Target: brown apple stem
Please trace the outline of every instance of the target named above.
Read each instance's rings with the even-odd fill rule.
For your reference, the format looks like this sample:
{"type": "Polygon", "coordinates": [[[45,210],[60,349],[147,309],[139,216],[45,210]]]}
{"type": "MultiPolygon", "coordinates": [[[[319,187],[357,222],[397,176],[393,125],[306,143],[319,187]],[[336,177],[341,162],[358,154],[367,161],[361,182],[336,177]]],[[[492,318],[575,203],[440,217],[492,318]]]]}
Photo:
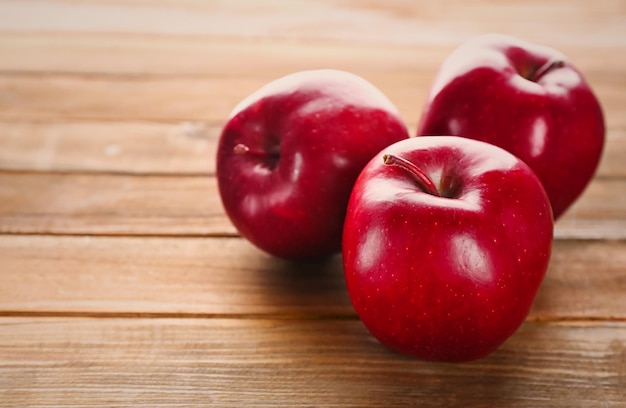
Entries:
{"type": "Polygon", "coordinates": [[[538,81],[546,74],[553,69],[563,67],[566,63],[562,60],[548,60],[548,61],[531,74],[528,79],[534,82],[538,81]]]}
{"type": "Polygon", "coordinates": [[[401,157],[390,154],[383,155],[383,160],[386,165],[391,165],[399,167],[405,170],[411,174],[422,191],[435,196],[440,197],[437,187],[430,177],[419,167],[415,164],[401,157]]]}

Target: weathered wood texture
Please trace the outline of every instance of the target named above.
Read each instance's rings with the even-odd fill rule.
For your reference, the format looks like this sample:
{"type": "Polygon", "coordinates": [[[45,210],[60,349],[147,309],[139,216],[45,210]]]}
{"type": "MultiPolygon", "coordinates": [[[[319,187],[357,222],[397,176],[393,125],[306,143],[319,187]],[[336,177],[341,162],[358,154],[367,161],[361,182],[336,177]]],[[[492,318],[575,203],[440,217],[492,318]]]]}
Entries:
{"type": "MultiPolygon", "coordinates": [[[[188,121],[165,123],[134,121],[39,121],[0,121],[0,169],[7,170],[66,172],[75,171],[139,174],[213,175],[215,171],[215,148],[224,122],[188,121]]],[[[607,144],[597,173],[597,177],[626,177],[626,131],[626,127],[621,129],[609,128],[607,135],[607,144]]],[[[416,133],[415,126],[410,125],[410,132],[416,133]]]]}
{"type": "MultiPolygon", "coordinates": [[[[0,270],[4,271],[3,284],[0,288],[0,315],[21,312],[44,313],[170,314],[303,316],[308,314],[326,316],[354,316],[345,288],[340,256],[323,262],[304,265],[279,260],[257,250],[244,240],[236,238],[177,238],[0,236],[0,270]]],[[[626,320],[626,241],[611,242],[556,240],[549,270],[530,316],[530,320],[626,320]]]]}
{"type": "Polygon", "coordinates": [[[499,350],[484,360],[468,364],[431,364],[408,359],[391,352],[372,341],[359,321],[350,320],[145,319],[0,318],[0,405],[13,401],[22,401],[25,406],[49,406],[62,407],[79,405],[129,407],[144,406],[347,406],[370,407],[390,406],[571,407],[623,407],[626,379],[623,367],[626,361],[623,345],[626,329],[625,323],[558,324],[554,325],[526,324],[499,350]]]}
{"type": "MultiPolygon", "coordinates": [[[[215,177],[204,176],[185,176],[175,177],[160,175],[113,175],[109,174],[6,172],[0,174],[0,232],[15,233],[48,234],[201,235],[232,235],[236,232],[226,217],[220,200],[215,177]]],[[[626,234],[626,178],[597,178],[588,188],[583,196],[557,224],[556,233],[557,237],[624,239],[626,234]]]]}
{"type": "Polygon", "coordinates": [[[0,407],[89,406],[335,406],[626,407],[626,2],[613,0],[535,1],[355,1],[329,0],[209,2],[190,0],[119,0],[33,1],[0,0],[0,407]],[[525,325],[492,356],[470,364],[433,364],[411,360],[390,352],[371,337],[355,315],[345,288],[340,255],[323,263],[301,264],[281,261],[263,253],[238,236],[221,207],[215,179],[215,152],[220,131],[232,108],[244,97],[273,78],[304,69],[335,68],[351,71],[373,82],[396,104],[413,134],[431,82],[444,57],[465,39],[486,32],[502,32],[559,48],[586,74],[606,113],[607,143],[595,180],[557,225],[550,268],[525,325]]]}

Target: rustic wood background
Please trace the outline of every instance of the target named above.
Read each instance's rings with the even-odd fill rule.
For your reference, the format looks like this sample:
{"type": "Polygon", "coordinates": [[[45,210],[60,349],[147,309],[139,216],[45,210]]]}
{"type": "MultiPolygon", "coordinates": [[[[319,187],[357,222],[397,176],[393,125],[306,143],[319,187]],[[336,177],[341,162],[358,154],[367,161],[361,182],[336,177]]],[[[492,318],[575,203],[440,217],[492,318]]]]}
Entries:
{"type": "Polygon", "coordinates": [[[626,407],[626,1],[620,0],[403,1],[399,0],[249,1],[142,0],[0,1],[0,407],[89,406],[335,406],[626,407]],[[486,359],[467,364],[432,364],[412,360],[386,350],[369,335],[355,315],[346,294],[339,257],[319,265],[298,265],[266,256],[238,236],[221,209],[214,176],[216,140],[230,110],[243,98],[270,80],[302,69],[335,68],[351,71],[373,82],[396,103],[413,134],[432,78],[446,55],[464,40],[486,32],[503,32],[560,49],[584,72],[605,108],[608,133],[605,153],[597,176],[579,201],[558,224],[550,269],[527,322],[501,349],[486,359]]]}

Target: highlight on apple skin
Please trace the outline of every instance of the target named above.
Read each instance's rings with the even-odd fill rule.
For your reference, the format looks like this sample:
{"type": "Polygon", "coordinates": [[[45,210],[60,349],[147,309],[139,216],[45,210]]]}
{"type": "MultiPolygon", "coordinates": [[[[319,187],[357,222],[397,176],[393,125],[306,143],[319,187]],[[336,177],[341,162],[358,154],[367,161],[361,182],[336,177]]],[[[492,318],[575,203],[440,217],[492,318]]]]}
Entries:
{"type": "Polygon", "coordinates": [[[312,259],[325,257],[340,251],[343,225],[348,200],[355,180],[366,163],[381,149],[397,141],[408,138],[408,131],[397,109],[383,93],[368,81],[354,74],[337,70],[314,70],[295,73],[272,81],[246,98],[234,108],[221,134],[217,151],[217,177],[219,193],[226,213],[241,235],[263,250],[278,257],[293,259],[312,259]]]}
{"type": "Polygon", "coordinates": [[[580,71],[560,52],[550,47],[532,44],[507,35],[489,34],[467,41],[450,54],[441,67],[435,78],[418,126],[417,135],[455,135],[483,141],[502,147],[523,160],[533,169],[541,181],[550,199],[556,220],[579,198],[595,173],[602,154],[605,138],[605,127],[603,113],[600,103],[580,71]]]}
{"type": "Polygon", "coordinates": [[[483,142],[452,136],[423,136],[398,142],[384,149],[369,162],[356,181],[349,203],[343,234],[343,262],[348,291],[355,310],[365,326],[381,343],[401,353],[423,360],[455,362],[474,360],[492,353],[517,330],[527,315],[548,268],[553,238],[553,216],[547,195],[535,173],[520,159],[500,148],[483,142]]]}

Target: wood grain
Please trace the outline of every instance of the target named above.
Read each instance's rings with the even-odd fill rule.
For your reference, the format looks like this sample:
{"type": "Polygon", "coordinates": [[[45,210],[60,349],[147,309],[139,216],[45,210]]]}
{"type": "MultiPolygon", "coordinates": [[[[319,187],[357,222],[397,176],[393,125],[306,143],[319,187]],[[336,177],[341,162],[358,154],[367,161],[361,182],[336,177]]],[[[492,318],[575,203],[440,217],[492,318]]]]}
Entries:
{"type": "Polygon", "coordinates": [[[0,282],[0,314],[4,311],[141,314],[174,314],[299,316],[306,318],[306,314],[344,315],[353,314],[344,284],[340,260],[336,259],[323,263],[307,265],[282,261],[260,252],[242,239],[128,238],[113,238],[0,236],[0,270],[5,271],[0,282]]]}
{"type": "MultiPolygon", "coordinates": [[[[221,123],[227,118],[234,107],[247,96],[268,82],[292,71],[280,75],[243,77],[153,77],[149,76],[133,77],[90,77],[71,75],[46,75],[0,74],[0,94],[5,95],[0,100],[0,120],[10,121],[93,120],[101,121],[136,120],[172,123],[195,121],[221,123]]],[[[396,105],[408,123],[416,123],[424,101],[432,75],[418,72],[368,74],[355,71],[383,91],[396,105]]],[[[607,95],[607,98],[619,98],[619,95],[607,95]]]]}
{"type": "MultiPolygon", "coordinates": [[[[158,175],[92,174],[66,173],[28,173],[0,172],[0,233],[41,234],[146,235],[235,235],[236,231],[224,213],[214,177],[197,176],[173,177],[158,175]]],[[[599,238],[626,239],[626,178],[600,178],[591,183],[581,198],[556,225],[556,236],[563,238],[569,237],[579,239],[599,238]]]]}
{"type": "Polygon", "coordinates": [[[620,407],[625,398],[626,328],[625,323],[570,325],[525,324],[499,351],[479,362],[463,364],[433,364],[414,361],[390,352],[375,341],[358,321],[319,320],[297,321],[218,319],[126,319],[0,318],[0,406],[40,405],[75,406],[73,401],[89,401],[90,406],[196,406],[357,406],[361,407],[398,406],[467,406],[469,400],[473,406],[549,407],[620,407]]]}
{"type": "Polygon", "coordinates": [[[200,2],[193,0],[175,1],[171,0],[127,1],[78,0],[70,3],[60,0],[34,2],[5,1],[0,4],[0,13],[6,17],[0,22],[0,30],[34,32],[96,32],[155,35],[226,37],[269,39],[287,39],[304,43],[311,41],[358,42],[385,44],[443,44],[458,43],[470,36],[486,32],[501,32],[524,37],[536,42],[596,47],[625,46],[624,27],[620,18],[625,12],[623,3],[610,0],[556,2],[535,0],[530,2],[479,0],[471,4],[458,0],[448,0],[439,2],[370,0],[366,2],[350,0],[302,0],[290,5],[277,1],[255,4],[248,1],[234,2],[200,2]]]}
{"type": "MultiPolygon", "coordinates": [[[[0,236],[0,294],[0,314],[17,312],[42,313],[139,314],[162,315],[196,314],[207,315],[258,315],[304,317],[308,315],[341,316],[355,316],[345,288],[340,256],[321,263],[304,264],[282,261],[260,252],[242,239],[130,238],[0,236]]],[[[626,320],[626,241],[607,242],[556,240],[549,270],[530,315],[530,320],[626,320]]]]}
{"type": "MultiPolygon", "coordinates": [[[[333,68],[371,73],[389,71],[435,72],[450,52],[471,36],[448,40],[443,44],[433,42],[445,37],[429,34],[430,38],[414,44],[402,44],[330,41],[310,40],[305,43],[275,37],[269,41],[256,37],[247,38],[243,37],[172,36],[136,34],[85,32],[51,32],[43,33],[35,31],[20,32],[0,31],[0,71],[5,73],[52,74],[73,74],[85,76],[127,77],[154,76],[170,77],[177,76],[201,77],[206,76],[232,77],[252,75],[270,77],[306,69],[333,68]],[[254,61],[254,70],[250,70],[245,61],[254,61]]],[[[578,44],[571,41],[547,42],[545,37],[535,41],[560,49],[593,83],[601,82],[608,77],[620,78],[619,71],[625,68],[626,63],[620,53],[622,47],[605,43],[599,46],[578,44]]],[[[520,37],[532,41],[527,34],[520,37]]],[[[559,40],[568,39],[562,33],[559,40]]],[[[380,40],[384,33],[378,33],[380,40]]],[[[481,30],[477,35],[489,30],[481,30]]]]}
{"type": "MultiPolygon", "coordinates": [[[[0,31],[0,71],[5,73],[52,74],[74,74],[83,76],[126,77],[150,76],[155,77],[230,77],[249,76],[266,77],[279,76],[302,70],[326,68],[333,68],[351,71],[363,70],[371,73],[392,70],[434,71],[455,46],[435,46],[428,44],[413,46],[348,43],[309,41],[304,47],[302,43],[277,38],[267,41],[259,38],[188,36],[148,36],[139,34],[79,33],[56,32],[43,34],[36,32],[19,33],[0,31]],[[246,61],[254,61],[254,71],[250,68],[246,61]],[[85,56],[76,62],[75,55],[85,56]]],[[[591,58],[585,53],[581,53],[587,72],[607,72],[605,64],[599,64],[598,59],[621,61],[611,49],[595,49],[589,50],[598,58],[591,58]]]]}
{"type": "MultiPolygon", "coordinates": [[[[110,77],[57,74],[37,75],[15,73],[17,74],[0,74],[0,120],[7,121],[95,120],[100,121],[123,120],[137,120],[163,122],[201,121],[215,123],[224,121],[238,102],[268,82],[281,76],[202,77],[118,76],[110,77]]],[[[407,123],[417,123],[435,73],[416,71],[369,73],[355,69],[354,73],[365,78],[385,93],[396,106],[407,123]]],[[[603,104],[607,120],[608,129],[626,129],[626,121],[620,113],[626,97],[620,90],[626,87],[626,78],[614,76],[594,85],[594,90],[603,104]]]]}
{"type": "Polygon", "coordinates": [[[201,122],[162,123],[134,121],[94,122],[36,122],[25,121],[0,123],[0,170],[10,170],[74,172],[102,172],[115,173],[189,175],[203,174],[208,175],[214,173],[217,141],[222,125],[208,124],[201,122]]]}
{"type": "Polygon", "coordinates": [[[186,235],[232,235],[236,232],[224,214],[214,177],[129,176],[125,175],[85,174],[0,173],[0,233],[71,234],[186,235]]]}
{"type": "MultiPolygon", "coordinates": [[[[98,172],[144,174],[209,175],[215,173],[215,158],[218,140],[225,120],[215,123],[192,121],[165,123],[130,121],[36,121],[18,121],[0,122],[0,170],[28,170],[67,172],[98,172]]],[[[608,130],[604,153],[597,172],[597,177],[626,177],[626,134],[625,130],[608,130]]],[[[415,133],[416,127],[409,123],[410,132],[415,133]]]]}
{"type": "Polygon", "coordinates": [[[626,160],[626,2],[613,0],[476,1],[328,0],[206,2],[194,0],[46,0],[34,1],[0,0],[0,407],[139,406],[315,406],[626,407],[626,160]],[[430,364],[393,354],[370,336],[353,311],[343,278],[340,255],[320,263],[291,263],[266,255],[238,236],[221,207],[215,179],[215,152],[219,132],[230,112],[240,100],[270,80],[304,69],[338,68],[363,76],[390,96],[413,134],[433,76],[449,52],[467,39],[488,32],[501,32],[560,49],[584,74],[599,97],[606,115],[607,143],[600,169],[583,196],[558,223],[550,267],[526,323],[496,352],[484,360],[466,364],[430,364]]]}

